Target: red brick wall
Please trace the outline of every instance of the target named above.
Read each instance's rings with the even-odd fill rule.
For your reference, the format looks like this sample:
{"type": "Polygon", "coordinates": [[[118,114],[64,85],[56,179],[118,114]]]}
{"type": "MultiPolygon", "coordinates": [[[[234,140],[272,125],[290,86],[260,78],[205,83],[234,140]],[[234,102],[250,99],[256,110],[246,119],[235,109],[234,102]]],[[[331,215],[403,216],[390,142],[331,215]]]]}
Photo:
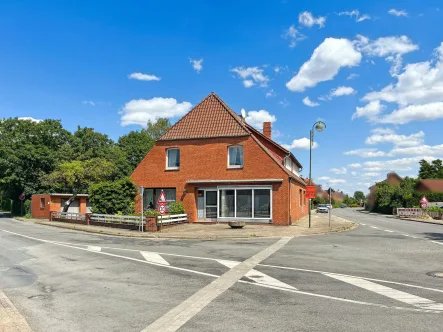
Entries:
{"type": "Polygon", "coordinates": [[[50,217],[50,195],[48,194],[43,194],[39,195],[33,195],[31,199],[31,213],[33,218],[41,219],[41,218],[45,219],[49,219],[50,217]],[[41,206],[41,198],[45,198],[45,204],[43,208],[41,206]]]}
{"type": "MultiPolygon", "coordinates": [[[[191,220],[195,221],[197,217],[196,194],[196,185],[186,185],[186,180],[226,180],[228,184],[230,180],[261,179],[283,179],[283,183],[273,183],[273,223],[284,225],[289,224],[289,193],[288,176],[256,142],[250,137],[237,137],[235,138],[216,138],[201,140],[161,141],[156,144],[135,170],[131,176],[136,185],[148,188],[176,188],[176,199],[183,202],[187,213],[191,213],[191,220]],[[227,150],[229,145],[244,145],[244,167],[240,169],[227,169],[227,150]],[[166,164],[166,149],[172,147],[180,147],[180,157],[181,161],[180,170],[176,171],[165,170],[166,164]],[[186,187],[187,195],[182,193],[186,187]]],[[[140,211],[139,198],[135,204],[140,211]]]]}
{"type": "Polygon", "coordinates": [[[306,196],[306,192],[305,187],[294,181],[291,181],[291,189],[290,187],[291,195],[290,207],[291,215],[291,219],[293,224],[308,214],[309,204],[309,200],[305,198],[306,196]]]}

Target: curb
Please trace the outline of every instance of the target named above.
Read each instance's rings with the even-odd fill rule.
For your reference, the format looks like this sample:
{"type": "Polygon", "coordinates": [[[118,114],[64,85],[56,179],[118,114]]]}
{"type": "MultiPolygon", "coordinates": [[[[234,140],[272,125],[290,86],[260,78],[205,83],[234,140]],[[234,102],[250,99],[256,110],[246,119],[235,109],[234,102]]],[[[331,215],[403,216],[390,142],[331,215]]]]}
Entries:
{"type": "Polygon", "coordinates": [[[75,224],[69,224],[69,223],[61,225],[52,223],[48,221],[41,221],[33,219],[27,219],[20,217],[14,217],[13,219],[25,222],[32,222],[32,223],[46,226],[59,228],[105,236],[111,236],[123,238],[152,239],[156,239],[199,240],[246,239],[255,239],[278,238],[285,236],[292,236],[296,237],[320,235],[325,235],[333,233],[338,233],[352,230],[358,227],[360,224],[340,217],[333,216],[341,221],[350,224],[340,228],[323,232],[308,234],[302,234],[290,235],[286,234],[280,235],[263,236],[254,234],[244,235],[231,235],[227,236],[223,235],[219,236],[193,236],[173,235],[169,235],[166,233],[159,232],[154,234],[145,233],[121,234],[94,229],[90,225],[91,229],[77,228],[75,224]]]}
{"type": "Polygon", "coordinates": [[[373,213],[365,211],[359,211],[357,212],[364,213],[370,215],[378,215],[383,216],[387,218],[389,217],[394,219],[401,220],[406,220],[415,222],[432,224],[437,225],[442,225],[443,227],[443,221],[441,222],[439,222],[431,220],[424,220],[405,218],[401,218],[394,215],[387,215],[375,213],[373,213]]]}

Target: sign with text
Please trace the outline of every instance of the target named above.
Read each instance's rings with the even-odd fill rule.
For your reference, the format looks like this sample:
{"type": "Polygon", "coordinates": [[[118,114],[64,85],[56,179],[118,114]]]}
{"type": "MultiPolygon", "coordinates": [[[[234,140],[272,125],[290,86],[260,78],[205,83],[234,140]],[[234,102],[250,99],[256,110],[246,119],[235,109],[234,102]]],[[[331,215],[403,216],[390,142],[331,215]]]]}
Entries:
{"type": "Polygon", "coordinates": [[[316,196],[316,186],[314,185],[310,185],[306,186],[306,198],[309,199],[314,199],[316,196]]]}
{"type": "Polygon", "coordinates": [[[418,208],[398,208],[397,211],[397,216],[402,217],[419,217],[423,214],[422,209],[418,208]]]}

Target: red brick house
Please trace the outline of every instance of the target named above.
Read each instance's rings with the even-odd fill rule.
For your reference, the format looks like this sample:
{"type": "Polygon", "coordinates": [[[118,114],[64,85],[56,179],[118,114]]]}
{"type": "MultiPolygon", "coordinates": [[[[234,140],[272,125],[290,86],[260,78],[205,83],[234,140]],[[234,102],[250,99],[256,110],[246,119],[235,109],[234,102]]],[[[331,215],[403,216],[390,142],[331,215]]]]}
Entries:
{"type": "Polygon", "coordinates": [[[420,179],[418,183],[416,189],[419,192],[443,193],[443,179],[420,179]]]}
{"type": "MultiPolygon", "coordinates": [[[[293,154],[271,139],[271,122],[265,122],[262,133],[247,124],[244,119],[229,108],[215,93],[211,93],[158,139],[155,145],[134,171],[131,177],[135,184],[144,187],[143,209],[155,207],[161,189],[165,192],[168,203],[174,201],[183,202],[186,211],[190,216],[191,221],[223,221],[239,220],[271,223],[277,225],[288,225],[308,214],[308,202],[305,196],[306,184],[299,174],[302,167],[293,154]]],[[[141,201],[136,201],[137,210],[141,210],[141,201]]]]}
{"type": "Polygon", "coordinates": [[[376,198],[375,197],[375,193],[377,188],[377,184],[385,181],[391,184],[400,184],[403,179],[395,172],[389,172],[385,180],[375,183],[375,184],[368,188],[369,189],[369,193],[367,196],[367,200],[366,209],[370,210],[374,207],[376,198]]]}
{"type": "MultiPolygon", "coordinates": [[[[55,193],[51,194],[36,194],[32,195],[31,202],[31,214],[33,218],[40,219],[49,219],[52,211],[59,212],[63,210],[64,203],[70,198],[72,197],[72,194],[66,194],[55,193]]],[[[90,208],[87,194],[77,194],[75,200],[71,203],[69,207],[68,212],[77,213],[85,213],[90,212],[90,208]]]]}

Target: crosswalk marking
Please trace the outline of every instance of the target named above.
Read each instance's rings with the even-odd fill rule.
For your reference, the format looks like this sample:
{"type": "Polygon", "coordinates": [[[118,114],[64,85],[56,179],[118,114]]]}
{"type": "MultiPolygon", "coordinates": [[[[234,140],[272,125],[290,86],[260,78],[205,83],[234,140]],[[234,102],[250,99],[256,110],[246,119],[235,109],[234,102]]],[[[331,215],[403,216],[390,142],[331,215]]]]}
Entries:
{"type": "MultiPolygon", "coordinates": [[[[249,271],[244,275],[248,278],[259,284],[271,286],[285,289],[289,289],[296,290],[296,288],[280,281],[268,275],[254,269],[253,269],[249,271]]],[[[240,262],[236,261],[222,260],[217,260],[217,262],[230,268],[233,268],[239,264],[240,262]]]]}
{"type": "Polygon", "coordinates": [[[140,251],[140,252],[145,259],[146,261],[155,263],[163,265],[170,265],[164,258],[157,253],[156,252],[140,251]]]}
{"type": "Polygon", "coordinates": [[[437,244],[443,245],[443,242],[434,241],[430,241],[437,244]]]}
{"type": "Polygon", "coordinates": [[[438,303],[428,299],[417,296],[401,291],[396,290],[386,286],[380,285],[370,281],[363,279],[341,275],[325,273],[323,273],[324,275],[353,285],[376,293],[393,299],[399,301],[421,308],[425,309],[436,310],[443,310],[443,304],[438,303]]]}
{"type": "Polygon", "coordinates": [[[101,247],[97,246],[87,246],[87,250],[99,252],[101,251],[101,247]]]}
{"type": "Polygon", "coordinates": [[[387,232],[393,233],[395,231],[389,230],[384,230],[387,232]]]}

